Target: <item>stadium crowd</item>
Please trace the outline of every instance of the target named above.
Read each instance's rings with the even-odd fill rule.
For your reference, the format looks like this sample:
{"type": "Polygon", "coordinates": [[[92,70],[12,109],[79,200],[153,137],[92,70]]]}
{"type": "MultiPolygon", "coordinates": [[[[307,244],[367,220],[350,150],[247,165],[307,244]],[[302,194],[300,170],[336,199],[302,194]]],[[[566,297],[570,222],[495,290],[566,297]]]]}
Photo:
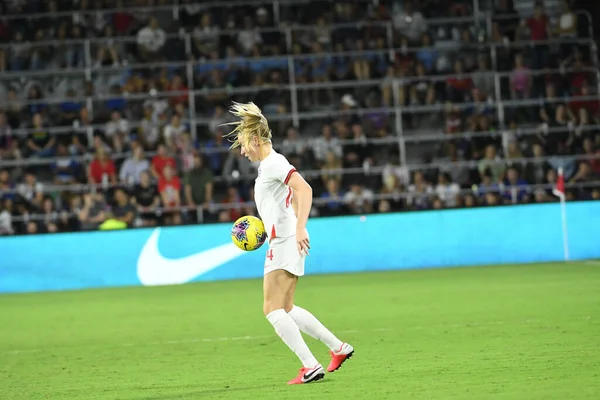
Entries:
{"type": "Polygon", "coordinates": [[[255,101],[270,118],[275,145],[310,181],[316,197],[315,215],[421,210],[556,201],[552,193],[559,169],[565,174],[568,200],[600,200],[600,103],[598,97],[597,56],[590,48],[586,22],[565,1],[557,14],[550,16],[541,1],[527,15],[520,15],[508,1],[498,0],[492,20],[473,14],[472,1],[319,1],[282,4],[277,14],[270,5],[202,6],[191,0],[172,8],[169,1],[132,0],[127,7],[148,7],[133,11],[123,8],[124,1],[53,0],[4,2],[0,28],[0,234],[12,234],[96,230],[109,220],[128,227],[236,220],[241,215],[254,213],[252,181],[257,168],[236,151],[228,152],[223,123],[231,121],[227,108],[231,101],[255,101]],[[33,19],[23,14],[47,13],[33,19]]]}

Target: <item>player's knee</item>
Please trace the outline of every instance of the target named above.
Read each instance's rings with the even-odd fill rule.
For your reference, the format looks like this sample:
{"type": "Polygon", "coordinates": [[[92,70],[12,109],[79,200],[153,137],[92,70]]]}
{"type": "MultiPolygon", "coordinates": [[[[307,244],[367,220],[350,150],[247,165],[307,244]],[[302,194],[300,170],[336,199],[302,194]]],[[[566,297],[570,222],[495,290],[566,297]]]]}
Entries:
{"type": "MultiPolygon", "coordinates": [[[[280,309],[285,309],[285,304],[281,301],[265,300],[263,304],[263,311],[265,316],[269,314],[273,311],[280,309]]],[[[285,311],[288,312],[288,310],[285,311]]]]}

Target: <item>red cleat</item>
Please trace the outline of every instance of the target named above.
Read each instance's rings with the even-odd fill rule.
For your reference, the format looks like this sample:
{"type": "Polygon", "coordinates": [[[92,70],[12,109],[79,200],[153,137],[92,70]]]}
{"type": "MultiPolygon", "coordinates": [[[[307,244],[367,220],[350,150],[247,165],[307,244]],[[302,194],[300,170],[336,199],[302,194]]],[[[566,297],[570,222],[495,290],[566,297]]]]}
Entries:
{"type": "Polygon", "coordinates": [[[339,369],[345,361],[352,357],[354,353],[354,348],[350,345],[346,343],[343,343],[339,350],[335,351],[330,351],[330,356],[331,354],[332,359],[327,369],[328,372],[333,372],[339,369]]]}
{"type": "Polygon", "coordinates": [[[288,385],[299,384],[303,384],[317,381],[325,377],[325,373],[324,369],[321,364],[317,364],[314,368],[301,368],[298,376],[288,382],[288,385]]]}

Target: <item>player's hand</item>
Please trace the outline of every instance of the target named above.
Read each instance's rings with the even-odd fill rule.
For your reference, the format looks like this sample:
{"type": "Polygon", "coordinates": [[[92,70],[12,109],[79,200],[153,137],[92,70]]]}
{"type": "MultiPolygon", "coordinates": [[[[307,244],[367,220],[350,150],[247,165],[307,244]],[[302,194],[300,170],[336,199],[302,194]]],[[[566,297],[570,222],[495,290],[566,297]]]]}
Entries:
{"type": "Polygon", "coordinates": [[[302,257],[303,253],[307,255],[308,255],[310,247],[308,233],[306,229],[307,228],[298,228],[296,231],[296,236],[298,252],[302,257]]]}

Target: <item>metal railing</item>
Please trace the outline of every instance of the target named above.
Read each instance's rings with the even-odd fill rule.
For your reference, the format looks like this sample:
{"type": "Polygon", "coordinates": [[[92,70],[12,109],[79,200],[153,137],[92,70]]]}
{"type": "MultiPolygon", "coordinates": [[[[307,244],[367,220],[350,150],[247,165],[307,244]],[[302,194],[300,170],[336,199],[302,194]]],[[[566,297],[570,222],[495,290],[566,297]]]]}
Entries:
{"type": "MultiPolygon", "coordinates": [[[[387,130],[395,136],[394,140],[398,143],[402,163],[406,165],[406,144],[412,141],[426,141],[426,136],[419,134],[411,134],[410,130],[403,128],[403,116],[414,114],[444,112],[447,108],[448,104],[416,105],[403,106],[397,103],[392,107],[368,108],[357,108],[349,110],[337,110],[336,115],[365,115],[371,113],[382,113],[388,115],[394,121],[390,125],[394,127],[387,130]]],[[[453,108],[466,109],[483,104],[496,111],[496,118],[500,124],[500,130],[504,129],[503,122],[505,108],[531,107],[540,106],[541,99],[535,98],[516,100],[503,100],[501,95],[500,98],[488,99],[479,103],[464,103],[452,104],[453,108]]],[[[331,117],[331,110],[321,111],[287,113],[269,116],[271,122],[284,121],[294,121],[297,127],[301,120],[313,122],[331,117]]],[[[86,135],[89,143],[91,143],[94,132],[102,129],[106,125],[90,125],[77,128],[70,126],[50,128],[46,130],[52,135],[71,134],[76,131],[86,135]]],[[[334,87],[354,89],[358,87],[381,86],[381,80],[372,81],[351,81],[334,83],[334,87]]],[[[211,122],[211,118],[197,118],[192,115],[190,119],[181,121],[188,125],[193,137],[196,138],[196,130],[198,126],[206,126],[211,122]]],[[[51,164],[53,160],[28,159],[15,161],[5,160],[0,165],[9,166],[15,166],[27,163],[35,164],[40,163],[51,164]]],[[[573,100],[582,101],[600,101],[600,93],[595,95],[574,97],[573,100]]],[[[255,92],[257,88],[233,88],[229,94],[255,92]]],[[[296,84],[296,89],[301,90],[317,88],[323,88],[317,84],[296,84]]],[[[510,77],[510,73],[488,73],[495,77],[495,85],[500,85],[500,79],[504,77],[510,77]]],[[[22,138],[36,129],[30,128],[15,131],[16,138],[22,138]]],[[[401,84],[398,79],[390,83],[394,91],[394,98],[397,99],[401,84]]],[[[557,95],[554,99],[543,99],[547,103],[565,103],[565,97],[557,95]]],[[[456,75],[430,77],[432,82],[444,81],[456,75]]],[[[417,77],[402,78],[402,83],[407,85],[423,78],[417,77]]],[[[219,91],[190,91],[190,97],[219,91]]],[[[142,126],[142,122],[135,121],[129,124],[130,129],[142,126]]],[[[148,95],[133,95],[128,99],[146,99],[148,95]]],[[[173,92],[161,93],[155,97],[171,96],[173,92]]],[[[462,133],[455,136],[471,137],[471,133],[462,133]]],[[[465,74],[464,77],[473,77],[479,74],[465,74]]],[[[287,89],[291,88],[295,85],[281,85],[287,89]]],[[[532,71],[532,75],[543,73],[532,71]]],[[[594,72],[593,68],[585,71],[594,72]]],[[[115,96],[106,96],[107,99],[115,96]]]]}
{"type": "MultiPolygon", "coordinates": [[[[158,217],[168,212],[193,213],[198,223],[204,223],[204,212],[215,214],[221,211],[236,210],[255,210],[255,205],[253,201],[247,201],[234,204],[226,203],[215,203],[206,208],[202,206],[190,206],[184,205],[176,207],[164,207],[160,206],[149,210],[145,209],[143,213],[153,212],[158,217]]],[[[549,193],[556,185],[549,183],[534,184],[514,186],[502,184],[493,189],[474,187],[470,189],[460,189],[455,193],[461,196],[472,195],[479,199],[487,193],[494,193],[508,197],[511,204],[518,204],[517,193],[524,190],[530,195],[534,195],[536,191],[541,190],[549,193]]],[[[27,222],[31,221],[42,222],[56,222],[61,219],[78,217],[78,213],[70,211],[58,211],[54,210],[46,214],[33,213],[24,215],[12,216],[11,222],[27,222]]],[[[398,190],[392,193],[377,193],[372,196],[373,204],[382,200],[395,201],[410,201],[414,197],[425,194],[430,199],[437,198],[437,194],[434,190],[426,193],[413,193],[398,190]]],[[[600,189],[600,180],[581,182],[571,182],[564,184],[567,191],[577,189],[600,189]]],[[[315,197],[312,203],[317,207],[327,205],[332,200],[315,197]]],[[[339,203],[346,206],[351,203],[340,196],[339,203]]],[[[110,216],[111,210],[104,210],[110,216]]],[[[445,205],[444,208],[453,208],[445,205]]],[[[433,189],[433,185],[429,185],[433,189]]]]}
{"type": "MultiPolygon", "coordinates": [[[[175,19],[179,19],[181,12],[187,5],[191,5],[195,6],[197,4],[181,4],[179,0],[170,0],[168,4],[148,6],[113,8],[102,8],[100,9],[90,8],[86,10],[75,9],[70,11],[60,11],[53,13],[53,16],[60,17],[68,17],[74,14],[79,14],[85,16],[92,16],[99,12],[108,13],[125,12],[133,14],[146,11],[158,12],[163,11],[172,12],[175,19]]],[[[230,0],[217,2],[213,1],[201,2],[202,10],[207,10],[215,8],[228,8],[238,6],[270,7],[276,23],[280,23],[281,7],[296,5],[306,4],[310,2],[309,0],[274,0],[270,1],[250,0],[230,0]]],[[[33,20],[47,18],[48,13],[43,12],[41,13],[8,14],[1,16],[8,21],[13,20],[24,19],[33,20]]],[[[370,0],[356,0],[356,1],[365,3],[370,0]]]]}

